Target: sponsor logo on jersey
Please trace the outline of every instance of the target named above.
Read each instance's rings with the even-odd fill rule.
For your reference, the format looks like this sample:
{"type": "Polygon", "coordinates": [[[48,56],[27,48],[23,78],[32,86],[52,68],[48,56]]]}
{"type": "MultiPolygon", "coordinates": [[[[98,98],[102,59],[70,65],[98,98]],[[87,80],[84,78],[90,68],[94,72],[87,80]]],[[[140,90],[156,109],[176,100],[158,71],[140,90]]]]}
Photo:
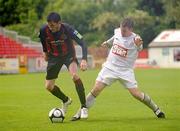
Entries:
{"type": "Polygon", "coordinates": [[[112,48],[112,53],[116,54],[117,55],[122,57],[126,57],[127,55],[128,49],[125,48],[117,44],[114,44],[112,48]]]}
{"type": "Polygon", "coordinates": [[[54,41],[49,41],[48,43],[52,45],[57,45],[64,44],[64,40],[56,40],[54,41]]]}

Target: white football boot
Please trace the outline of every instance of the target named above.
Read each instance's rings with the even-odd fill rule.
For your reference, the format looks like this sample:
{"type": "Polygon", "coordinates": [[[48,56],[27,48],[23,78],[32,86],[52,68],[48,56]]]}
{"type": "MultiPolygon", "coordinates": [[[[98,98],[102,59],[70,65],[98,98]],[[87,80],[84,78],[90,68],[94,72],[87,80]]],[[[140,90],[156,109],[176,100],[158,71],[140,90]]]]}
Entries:
{"type": "Polygon", "coordinates": [[[87,119],[88,117],[88,109],[83,107],[82,109],[81,107],[81,116],[79,116],[83,119],[87,119]]]}
{"type": "Polygon", "coordinates": [[[88,109],[83,107],[84,108],[79,109],[75,115],[71,118],[71,121],[76,121],[82,119],[87,119],[88,117],[88,109]]]}

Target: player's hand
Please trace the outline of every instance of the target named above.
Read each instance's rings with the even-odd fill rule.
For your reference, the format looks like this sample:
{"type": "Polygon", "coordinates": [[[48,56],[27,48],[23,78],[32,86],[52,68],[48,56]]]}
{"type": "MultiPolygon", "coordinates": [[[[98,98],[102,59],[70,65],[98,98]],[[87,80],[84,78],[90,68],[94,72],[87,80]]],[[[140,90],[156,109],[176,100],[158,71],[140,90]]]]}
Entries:
{"type": "Polygon", "coordinates": [[[80,64],[80,69],[83,71],[87,70],[87,61],[86,60],[82,60],[80,64]]]}
{"type": "Polygon", "coordinates": [[[106,47],[107,48],[108,47],[108,43],[106,41],[101,44],[102,47],[106,47]]]}
{"type": "Polygon", "coordinates": [[[143,42],[142,38],[138,35],[134,38],[134,43],[137,44],[135,45],[139,47],[140,46],[144,43],[143,42]]]}
{"type": "Polygon", "coordinates": [[[48,54],[47,53],[43,53],[44,60],[47,61],[48,61],[48,54]]]}

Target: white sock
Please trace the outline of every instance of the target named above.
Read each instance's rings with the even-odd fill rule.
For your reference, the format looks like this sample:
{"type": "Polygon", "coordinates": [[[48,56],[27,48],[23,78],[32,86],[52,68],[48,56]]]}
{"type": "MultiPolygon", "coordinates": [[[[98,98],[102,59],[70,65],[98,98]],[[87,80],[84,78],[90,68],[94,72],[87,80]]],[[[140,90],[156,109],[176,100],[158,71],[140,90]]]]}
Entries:
{"type": "Polygon", "coordinates": [[[93,105],[95,102],[95,96],[93,96],[91,92],[86,96],[86,106],[88,109],[93,106],[93,105]]]}
{"type": "Polygon", "coordinates": [[[150,97],[149,95],[148,97],[148,95],[144,93],[144,99],[141,101],[151,109],[154,111],[155,111],[159,108],[158,107],[155,103],[150,97]]]}

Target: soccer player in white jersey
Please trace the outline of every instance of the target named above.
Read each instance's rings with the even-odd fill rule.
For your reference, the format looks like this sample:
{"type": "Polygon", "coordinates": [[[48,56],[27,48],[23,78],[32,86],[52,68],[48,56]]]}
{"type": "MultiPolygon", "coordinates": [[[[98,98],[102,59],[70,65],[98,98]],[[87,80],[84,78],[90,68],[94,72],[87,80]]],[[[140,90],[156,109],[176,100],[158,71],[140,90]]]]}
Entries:
{"type": "MultiPolygon", "coordinates": [[[[111,46],[112,46],[109,54],[107,59],[98,75],[94,86],[90,93],[87,95],[86,100],[86,104],[87,108],[90,108],[94,103],[96,98],[103,90],[106,86],[110,86],[113,82],[117,80],[124,85],[125,88],[129,91],[132,96],[149,107],[155,114],[158,118],[165,118],[165,115],[155,103],[147,94],[142,92],[138,89],[137,82],[134,75],[133,67],[136,59],[138,55],[138,51],[142,50],[142,46],[143,42],[140,36],[132,32],[134,24],[133,20],[129,18],[125,18],[120,25],[120,28],[115,29],[113,37],[103,43],[102,46],[106,47],[111,46]]],[[[80,111],[78,111],[74,116],[72,120],[79,120],[80,118],[80,111]]]]}

